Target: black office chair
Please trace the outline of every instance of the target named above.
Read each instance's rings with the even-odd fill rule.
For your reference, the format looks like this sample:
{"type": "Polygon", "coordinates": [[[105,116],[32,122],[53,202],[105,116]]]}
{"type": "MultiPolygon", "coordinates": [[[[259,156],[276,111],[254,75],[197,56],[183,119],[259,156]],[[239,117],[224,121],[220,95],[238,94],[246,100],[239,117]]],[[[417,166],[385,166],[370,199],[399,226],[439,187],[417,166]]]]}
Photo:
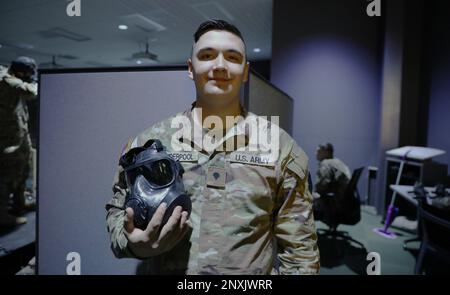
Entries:
{"type": "Polygon", "coordinates": [[[315,214],[320,218],[315,218],[321,221],[328,225],[329,229],[327,230],[318,230],[321,234],[330,235],[334,237],[340,237],[353,242],[365,248],[363,244],[350,237],[347,232],[337,230],[337,228],[340,224],[351,225],[357,224],[361,219],[360,196],[357,187],[358,182],[364,168],[362,167],[354,170],[351,179],[347,185],[343,195],[338,199],[335,194],[329,194],[322,196],[323,200],[323,207],[320,209],[325,212],[317,212],[315,209],[315,214]]]}
{"type": "Polygon", "coordinates": [[[450,263],[450,238],[450,217],[447,212],[429,205],[426,202],[426,194],[418,195],[419,209],[418,216],[422,231],[422,240],[415,268],[415,274],[422,274],[423,269],[426,256],[431,252],[437,253],[440,260],[446,260],[450,263]]]}

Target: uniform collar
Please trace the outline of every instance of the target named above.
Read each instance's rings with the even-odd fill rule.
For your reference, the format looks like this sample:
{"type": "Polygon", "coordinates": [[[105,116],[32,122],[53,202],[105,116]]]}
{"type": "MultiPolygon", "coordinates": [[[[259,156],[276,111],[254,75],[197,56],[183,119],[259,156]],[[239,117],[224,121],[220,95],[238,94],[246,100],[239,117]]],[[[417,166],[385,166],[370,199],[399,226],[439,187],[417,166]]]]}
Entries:
{"type": "MultiPolygon", "coordinates": [[[[244,119],[248,116],[248,112],[245,107],[241,104],[240,103],[241,115],[242,115],[244,119]]],[[[192,114],[192,110],[193,111],[195,107],[197,102],[195,101],[191,104],[191,108],[185,111],[184,113],[187,114],[192,114]]]]}
{"type": "Polygon", "coordinates": [[[182,135],[179,139],[179,141],[190,146],[192,148],[200,152],[210,155],[219,152],[231,152],[247,146],[249,142],[249,129],[244,127],[246,119],[248,119],[249,115],[248,111],[240,104],[241,112],[243,119],[239,121],[224,134],[221,131],[217,136],[219,139],[214,147],[214,149],[210,150],[203,148],[203,141],[206,136],[209,141],[212,134],[211,130],[202,127],[201,123],[194,116],[195,114],[194,109],[196,105],[196,100],[191,104],[191,108],[182,113],[189,119],[191,128],[191,137],[187,138],[182,135]],[[201,132],[194,132],[195,129],[201,132]]]}

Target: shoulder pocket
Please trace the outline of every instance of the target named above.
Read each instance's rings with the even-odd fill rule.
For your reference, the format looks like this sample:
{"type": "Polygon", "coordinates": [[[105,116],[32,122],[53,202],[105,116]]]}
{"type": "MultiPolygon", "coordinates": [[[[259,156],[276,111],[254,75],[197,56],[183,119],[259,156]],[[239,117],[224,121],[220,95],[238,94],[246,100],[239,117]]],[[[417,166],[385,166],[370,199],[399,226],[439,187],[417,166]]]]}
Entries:
{"type": "Polygon", "coordinates": [[[308,158],[305,152],[299,147],[294,143],[294,144],[290,153],[289,157],[291,158],[286,166],[287,168],[298,176],[303,180],[305,179],[307,171],[308,162],[308,158]]]}

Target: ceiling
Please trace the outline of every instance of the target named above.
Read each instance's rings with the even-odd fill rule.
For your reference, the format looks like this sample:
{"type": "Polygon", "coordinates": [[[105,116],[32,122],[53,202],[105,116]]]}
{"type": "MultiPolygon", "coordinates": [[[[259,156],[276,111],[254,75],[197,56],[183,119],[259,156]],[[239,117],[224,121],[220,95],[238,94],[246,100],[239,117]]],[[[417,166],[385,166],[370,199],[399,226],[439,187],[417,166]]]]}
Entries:
{"type": "Polygon", "coordinates": [[[214,1],[202,0],[79,0],[81,4],[81,16],[69,17],[66,13],[66,7],[72,1],[58,0],[18,0],[12,1],[0,0],[0,64],[8,65],[17,56],[24,55],[32,57],[40,64],[40,68],[62,67],[66,68],[75,67],[79,68],[94,67],[183,64],[189,57],[193,40],[192,36],[199,24],[209,18],[220,18],[235,24],[241,31],[246,41],[249,60],[258,60],[269,59],[271,55],[272,17],[272,0],[218,0],[214,1]],[[157,61],[145,58],[146,42],[148,46],[148,51],[157,55],[157,61]],[[119,30],[118,25],[128,25],[128,30],[119,30]],[[260,52],[255,52],[254,48],[259,48],[260,52]],[[133,58],[133,53],[139,53],[133,58]]]}

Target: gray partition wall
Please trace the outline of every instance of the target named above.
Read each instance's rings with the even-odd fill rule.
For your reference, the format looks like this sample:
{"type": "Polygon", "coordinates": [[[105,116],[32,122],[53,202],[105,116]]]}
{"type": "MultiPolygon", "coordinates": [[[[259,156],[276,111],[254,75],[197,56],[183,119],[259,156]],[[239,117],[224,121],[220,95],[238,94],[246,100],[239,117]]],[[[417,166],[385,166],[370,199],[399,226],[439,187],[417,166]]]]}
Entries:
{"type": "Polygon", "coordinates": [[[246,86],[244,104],[248,110],[260,116],[267,116],[269,120],[271,116],[279,116],[279,126],[292,135],[293,101],[291,97],[273,85],[260,75],[254,71],[250,71],[249,78],[249,82],[246,86]]]}
{"type": "MultiPolygon", "coordinates": [[[[145,267],[138,259],[118,259],[113,256],[106,227],[106,217],[105,204],[112,196],[112,186],[114,174],[121,151],[128,139],[135,136],[153,124],[176,113],[187,109],[195,99],[195,89],[193,81],[188,78],[186,67],[139,69],[91,70],[44,71],[40,73],[40,92],[38,166],[38,274],[66,274],[66,270],[71,264],[73,258],[68,254],[72,252],[79,254],[81,274],[135,274],[145,267]]],[[[252,73],[245,95],[249,110],[259,115],[280,115],[283,128],[289,130],[292,120],[292,107],[290,99],[256,75],[252,73]]]]}
{"type": "Polygon", "coordinates": [[[112,196],[112,184],[115,170],[121,150],[129,138],[134,136],[153,124],[169,116],[188,108],[195,98],[195,87],[184,68],[172,68],[165,70],[146,70],[111,72],[79,72],[43,71],[40,76],[40,106],[38,187],[39,191],[38,226],[38,274],[65,274],[70,261],[66,260],[68,253],[77,252],[81,259],[81,274],[136,274],[140,261],[133,259],[116,259],[112,253],[107,232],[105,204],[112,196]]]}

